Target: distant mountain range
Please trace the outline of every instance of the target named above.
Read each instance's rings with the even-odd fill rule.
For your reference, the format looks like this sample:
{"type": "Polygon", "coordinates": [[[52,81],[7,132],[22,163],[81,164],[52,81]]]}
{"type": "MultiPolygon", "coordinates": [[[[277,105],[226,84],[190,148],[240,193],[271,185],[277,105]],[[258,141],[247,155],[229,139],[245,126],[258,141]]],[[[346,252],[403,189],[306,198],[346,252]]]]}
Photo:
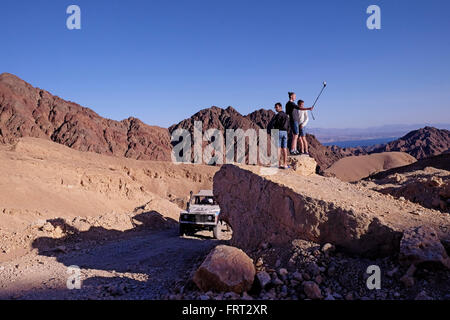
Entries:
{"type": "Polygon", "coordinates": [[[315,135],[318,140],[322,143],[327,144],[334,142],[345,142],[369,140],[376,140],[402,137],[409,132],[418,129],[416,128],[433,127],[440,129],[450,130],[450,124],[446,123],[438,123],[434,124],[424,123],[419,124],[405,125],[400,124],[396,125],[389,125],[365,128],[347,128],[343,129],[329,128],[309,128],[308,132],[315,135]]]}
{"type": "MultiPolygon", "coordinates": [[[[260,109],[244,116],[232,107],[225,108],[213,107],[201,110],[192,116],[168,128],[150,126],[135,118],[118,121],[103,118],[92,110],[64,100],[45,91],[34,87],[14,75],[5,73],[0,75],[0,143],[11,143],[19,137],[33,137],[47,139],[81,151],[87,151],[144,160],[154,160],[169,161],[172,146],[170,134],[176,129],[181,128],[193,131],[194,121],[203,121],[203,130],[214,128],[223,131],[227,129],[266,129],[274,114],[271,110],[260,109]]],[[[427,127],[412,131],[405,135],[401,133],[409,128],[409,126],[386,126],[377,128],[359,129],[309,129],[310,133],[315,133],[319,137],[332,136],[336,139],[372,138],[377,139],[387,135],[403,137],[387,144],[367,147],[343,148],[336,146],[325,146],[312,134],[307,135],[310,146],[310,153],[318,163],[321,172],[340,159],[347,156],[389,151],[402,151],[410,154],[418,159],[422,159],[448,152],[450,148],[450,134],[449,130],[427,127]]],[[[439,125],[446,127],[450,125],[439,125]]]]}

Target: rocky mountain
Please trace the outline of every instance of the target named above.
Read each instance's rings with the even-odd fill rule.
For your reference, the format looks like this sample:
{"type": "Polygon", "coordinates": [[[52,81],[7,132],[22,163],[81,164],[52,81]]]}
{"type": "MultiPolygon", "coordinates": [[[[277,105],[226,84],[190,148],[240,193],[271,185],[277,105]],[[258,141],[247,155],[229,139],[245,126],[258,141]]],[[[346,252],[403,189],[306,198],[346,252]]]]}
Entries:
{"type": "MultiPolygon", "coordinates": [[[[5,73],[0,75],[0,143],[9,143],[21,137],[33,137],[47,139],[81,151],[87,151],[142,160],[154,160],[169,161],[171,149],[170,133],[179,128],[193,131],[195,121],[203,121],[203,131],[214,128],[224,131],[228,129],[266,129],[275,113],[271,110],[261,109],[244,116],[232,107],[224,109],[214,106],[200,111],[168,129],[147,125],[138,119],[132,117],[121,121],[115,121],[101,117],[92,110],[62,99],[46,91],[32,86],[12,74],[5,73]]],[[[426,158],[450,151],[450,131],[437,129],[432,127],[426,127],[409,133],[403,137],[388,144],[363,148],[342,148],[334,146],[323,146],[314,135],[307,135],[310,146],[310,153],[318,163],[318,172],[322,172],[340,159],[349,156],[395,151],[405,152],[419,159],[426,158]]]]}
{"type": "MultiPolygon", "coordinates": [[[[224,131],[227,129],[241,129],[245,130],[252,129],[266,129],[275,113],[270,110],[261,109],[244,116],[231,107],[224,109],[215,106],[202,110],[198,112],[191,117],[182,121],[179,123],[170,127],[168,132],[172,132],[180,128],[186,129],[192,133],[195,121],[201,121],[203,124],[203,131],[214,128],[224,131]]],[[[318,172],[321,172],[330,166],[335,162],[350,153],[350,151],[345,152],[341,149],[337,147],[327,147],[323,145],[312,135],[306,135],[310,146],[310,154],[318,162],[318,172]]]]}
{"type": "Polygon", "coordinates": [[[450,130],[440,129],[432,127],[425,127],[418,130],[412,131],[399,139],[370,151],[373,153],[396,151],[405,152],[413,156],[418,160],[448,152],[450,149],[450,130]]]}
{"type": "Polygon", "coordinates": [[[312,157],[317,161],[318,165],[318,173],[324,174],[324,170],[328,168],[336,162],[341,159],[345,157],[353,154],[338,147],[331,147],[322,145],[316,138],[314,135],[308,134],[306,136],[309,146],[309,152],[312,157]]]}
{"type": "Polygon", "coordinates": [[[0,75],[0,142],[9,143],[21,137],[33,137],[47,139],[70,147],[74,149],[143,160],[169,160],[171,147],[168,129],[147,125],[135,118],[131,118],[121,121],[116,121],[103,118],[90,109],[81,106],[75,103],[66,101],[46,91],[32,86],[12,74],[4,73],[0,75]]]}
{"type": "Polygon", "coordinates": [[[222,131],[229,129],[241,129],[245,130],[252,129],[258,130],[260,127],[249,118],[242,115],[231,106],[225,109],[214,106],[213,107],[201,110],[189,118],[186,119],[177,124],[173,125],[169,128],[169,132],[171,133],[176,130],[181,128],[193,132],[194,124],[195,121],[199,121],[203,123],[203,131],[213,128],[222,131]]]}
{"type": "Polygon", "coordinates": [[[246,116],[245,117],[262,128],[267,128],[271,120],[275,114],[275,112],[271,110],[262,109],[254,111],[246,116]]]}

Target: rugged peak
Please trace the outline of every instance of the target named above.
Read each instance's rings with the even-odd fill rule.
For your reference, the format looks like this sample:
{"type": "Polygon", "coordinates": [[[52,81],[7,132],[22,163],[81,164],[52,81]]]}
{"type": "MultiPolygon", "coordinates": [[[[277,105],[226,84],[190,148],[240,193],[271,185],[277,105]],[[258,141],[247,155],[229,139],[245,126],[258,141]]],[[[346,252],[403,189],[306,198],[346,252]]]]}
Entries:
{"type": "Polygon", "coordinates": [[[231,113],[235,113],[240,114],[238,111],[231,106],[229,106],[224,110],[231,113]]]}
{"type": "Polygon", "coordinates": [[[379,148],[374,149],[373,152],[376,153],[387,151],[395,151],[406,152],[418,159],[422,159],[441,154],[447,152],[450,148],[450,131],[443,129],[438,129],[434,127],[430,127],[426,127],[412,131],[399,139],[389,143],[379,148]]]}
{"type": "Polygon", "coordinates": [[[12,79],[18,81],[24,81],[15,75],[10,73],[4,72],[6,73],[1,73],[0,76],[0,81],[9,80],[7,79],[12,79]]]}
{"type": "Polygon", "coordinates": [[[133,116],[120,122],[101,117],[92,110],[54,96],[50,93],[34,87],[14,75],[4,72],[0,77],[0,136],[0,142],[8,143],[22,137],[33,137],[47,139],[81,151],[90,151],[102,154],[107,154],[145,160],[169,160],[171,151],[170,138],[167,129],[149,126],[133,116]]]}

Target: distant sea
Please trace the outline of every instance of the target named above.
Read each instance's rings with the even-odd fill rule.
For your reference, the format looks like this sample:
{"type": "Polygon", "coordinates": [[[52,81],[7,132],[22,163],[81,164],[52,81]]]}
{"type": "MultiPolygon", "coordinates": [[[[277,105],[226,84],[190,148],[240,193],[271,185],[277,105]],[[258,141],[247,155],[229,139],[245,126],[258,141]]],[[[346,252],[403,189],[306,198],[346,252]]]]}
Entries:
{"type": "Polygon", "coordinates": [[[363,140],[343,141],[338,141],[326,143],[324,143],[325,146],[329,146],[334,145],[344,148],[353,147],[366,147],[375,145],[380,144],[384,144],[388,143],[397,139],[397,138],[393,137],[395,138],[383,138],[375,139],[363,140]]]}

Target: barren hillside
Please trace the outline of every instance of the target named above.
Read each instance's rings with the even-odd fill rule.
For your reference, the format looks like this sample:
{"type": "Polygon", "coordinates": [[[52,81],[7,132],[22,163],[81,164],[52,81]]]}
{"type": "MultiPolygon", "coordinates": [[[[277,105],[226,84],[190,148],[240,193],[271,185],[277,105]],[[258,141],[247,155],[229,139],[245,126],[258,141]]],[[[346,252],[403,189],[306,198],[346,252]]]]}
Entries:
{"type": "Polygon", "coordinates": [[[6,143],[13,142],[16,138],[29,137],[44,138],[70,147],[74,149],[143,160],[170,160],[170,137],[167,129],[147,125],[138,119],[132,117],[122,121],[115,121],[101,117],[91,109],[83,107],[75,103],[66,101],[46,91],[32,86],[12,74],[4,73],[0,75],[0,142],[6,143]]]}
{"type": "Polygon", "coordinates": [[[418,160],[448,152],[450,148],[450,131],[431,127],[426,127],[418,130],[415,130],[400,138],[381,147],[380,147],[370,151],[376,153],[394,151],[405,152],[413,156],[418,160]]]}
{"type": "Polygon", "coordinates": [[[343,158],[334,163],[332,166],[325,170],[325,173],[336,177],[343,181],[352,182],[365,178],[373,174],[390,169],[408,165],[417,161],[416,159],[406,153],[398,152],[386,152],[376,154],[357,156],[352,156],[343,158]]]}
{"type": "Polygon", "coordinates": [[[167,162],[140,161],[77,151],[46,140],[33,138],[21,138],[14,146],[0,146],[0,213],[1,219],[0,234],[2,241],[0,245],[0,261],[15,255],[16,251],[30,250],[30,242],[39,228],[43,227],[46,220],[59,219],[80,224],[86,223],[87,227],[97,224],[115,229],[129,229],[133,227],[130,219],[138,213],[150,212],[149,219],[154,219],[154,227],[158,228],[166,222],[177,222],[180,207],[185,205],[190,190],[196,191],[211,188],[213,176],[217,168],[209,166],[177,165],[167,162]],[[29,233],[34,235],[25,238],[29,233]]]}

